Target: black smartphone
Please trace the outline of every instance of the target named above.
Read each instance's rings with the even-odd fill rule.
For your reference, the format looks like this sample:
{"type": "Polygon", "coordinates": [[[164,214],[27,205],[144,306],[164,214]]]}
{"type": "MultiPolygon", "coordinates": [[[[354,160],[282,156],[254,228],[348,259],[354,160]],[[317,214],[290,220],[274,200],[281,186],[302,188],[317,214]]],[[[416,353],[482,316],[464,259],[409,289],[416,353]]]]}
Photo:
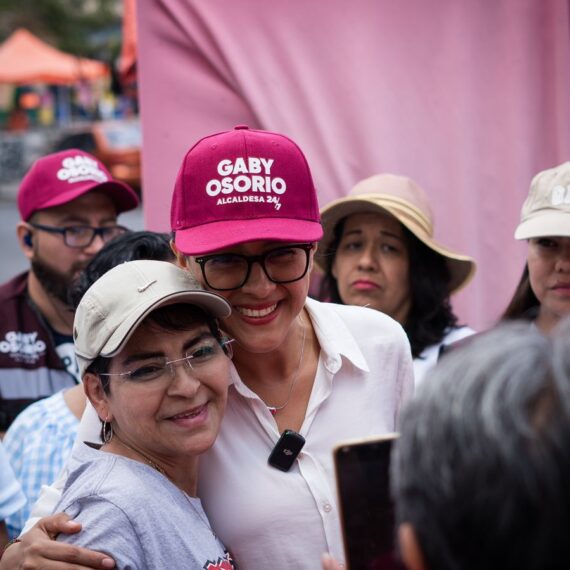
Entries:
{"type": "Polygon", "coordinates": [[[268,463],[273,467],[286,472],[290,469],[305,443],[304,437],[291,429],[284,430],[272,451],[268,459],[268,463]]]}
{"type": "Polygon", "coordinates": [[[334,449],[334,459],[346,561],[349,570],[405,570],[403,564],[399,561],[395,548],[395,527],[394,510],[390,492],[390,459],[392,444],[398,434],[389,434],[385,436],[339,443],[334,449]]]}

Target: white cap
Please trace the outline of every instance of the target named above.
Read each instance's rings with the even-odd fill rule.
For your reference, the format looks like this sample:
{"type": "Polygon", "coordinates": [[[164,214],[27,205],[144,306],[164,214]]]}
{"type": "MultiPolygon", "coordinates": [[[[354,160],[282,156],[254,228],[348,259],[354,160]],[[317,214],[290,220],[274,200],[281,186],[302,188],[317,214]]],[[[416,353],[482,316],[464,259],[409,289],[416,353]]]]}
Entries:
{"type": "Polygon", "coordinates": [[[215,318],[224,318],[231,314],[231,305],[219,295],[205,291],[186,271],[168,262],[152,260],[137,260],[120,264],[103,275],[88,289],[78,306],[75,315],[73,332],[75,351],[82,377],[90,364],[99,356],[108,357],[114,356],[122,350],[137,327],[152,311],[162,306],[178,303],[184,303],[197,306],[215,318]]]}
{"type": "Polygon", "coordinates": [[[521,220],[515,232],[515,238],[521,240],[535,237],[554,236],[570,236],[570,162],[566,162],[558,166],[538,173],[532,180],[528,196],[523,205],[521,212],[521,220]]]}

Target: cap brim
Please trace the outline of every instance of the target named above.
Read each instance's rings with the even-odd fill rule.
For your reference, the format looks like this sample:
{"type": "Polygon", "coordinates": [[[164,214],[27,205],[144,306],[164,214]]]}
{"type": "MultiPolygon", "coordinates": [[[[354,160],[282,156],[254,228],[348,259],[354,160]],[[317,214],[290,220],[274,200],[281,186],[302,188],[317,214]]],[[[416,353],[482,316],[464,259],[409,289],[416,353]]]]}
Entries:
{"type": "Polygon", "coordinates": [[[96,191],[104,193],[114,204],[118,214],[136,208],[139,203],[139,198],[135,191],[128,185],[115,180],[98,183],[93,183],[75,187],[67,192],[61,193],[41,205],[41,207],[36,209],[45,209],[69,203],[73,200],[89,192],[96,191]]]}
{"type": "Polygon", "coordinates": [[[399,212],[393,211],[376,203],[373,199],[365,196],[360,198],[341,199],[330,204],[321,210],[321,218],[324,234],[319,246],[319,252],[315,258],[315,263],[324,271],[326,267],[325,258],[334,238],[334,229],[340,220],[348,216],[359,213],[373,212],[394,217],[401,223],[423,243],[438,254],[444,257],[448,266],[450,274],[450,281],[448,285],[449,294],[454,293],[465,287],[471,280],[475,274],[476,266],[475,262],[471,257],[454,252],[439,243],[434,239],[418,231],[417,227],[399,214],[399,212]]]}
{"type": "Polygon", "coordinates": [[[292,219],[259,218],[253,219],[212,222],[195,228],[190,228],[176,231],[175,242],[178,250],[188,255],[197,255],[206,254],[242,243],[261,240],[265,240],[302,243],[319,241],[323,235],[323,229],[320,223],[311,221],[292,219]]]}
{"type": "Polygon", "coordinates": [[[570,212],[559,211],[545,211],[539,212],[539,214],[520,223],[516,230],[514,235],[515,239],[520,240],[548,236],[555,236],[570,237],[570,212]]]}
{"type": "Polygon", "coordinates": [[[179,303],[187,303],[203,309],[209,314],[216,318],[225,318],[231,314],[231,306],[224,298],[219,295],[205,291],[192,290],[192,291],[177,292],[167,296],[162,295],[157,298],[148,298],[133,309],[130,314],[126,316],[121,324],[113,333],[101,349],[100,355],[104,357],[113,357],[122,350],[138,326],[151,312],[163,306],[179,303]]]}

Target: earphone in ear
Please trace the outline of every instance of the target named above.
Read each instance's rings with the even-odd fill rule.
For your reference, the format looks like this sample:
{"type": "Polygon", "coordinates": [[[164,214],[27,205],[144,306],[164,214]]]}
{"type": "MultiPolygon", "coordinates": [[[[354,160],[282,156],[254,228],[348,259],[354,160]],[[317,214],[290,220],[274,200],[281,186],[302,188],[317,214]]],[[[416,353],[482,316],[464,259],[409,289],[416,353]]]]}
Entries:
{"type": "Polygon", "coordinates": [[[23,237],[23,241],[26,246],[31,247],[32,247],[32,236],[31,232],[29,232],[23,237]]]}

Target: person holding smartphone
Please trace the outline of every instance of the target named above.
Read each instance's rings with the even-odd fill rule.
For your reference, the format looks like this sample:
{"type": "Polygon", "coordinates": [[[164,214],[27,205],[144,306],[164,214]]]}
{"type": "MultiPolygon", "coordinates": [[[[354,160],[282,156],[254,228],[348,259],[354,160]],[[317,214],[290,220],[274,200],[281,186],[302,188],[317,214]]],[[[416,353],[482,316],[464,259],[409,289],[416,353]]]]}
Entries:
{"type": "MultiPolygon", "coordinates": [[[[173,247],[180,262],[204,287],[225,297],[232,307],[232,315],[221,326],[234,340],[234,366],[226,413],[217,442],[201,461],[198,493],[214,529],[239,565],[247,569],[314,570],[325,550],[342,560],[342,546],[331,450],[338,440],[395,431],[401,408],[414,389],[410,345],[400,324],[381,313],[356,307],[320,303],[307,297],[314,255],[322,232],[317,195],[306,159],[297,145],[285,135],[240,127],[200,139],[186,154],[177,178],[172,204],[173,247]],[[306,441],[286,472],[270,466],[267,460],[287,428],[301,435],[306,441]]],[[[68,568],[100,568],[106,556],[88,551],[72,552],[47,540],[44,531],[70,532],[63,518],[51,517],[23,537],[24,544],[13,546],[12,569],[25,561],[30,569],[46,563],[46,558],[68,562],[68,568]]]]}
{"type": "MultiPolygon", "coordinates": [[[[418,390],[403,412],[399,435],[391,456],[391,493],[394,500],[399,551],[408,570],[556,570],[567,567],[567,537],[570,524],[570,489],[568,482],[570,463],[570,317],[565,317],[548,336],[524,322],[508,323],[480,335],[450,352],[429,374],[429,379],[418,390]]],[[[322,570],[340,570],[339,564],[327,556],[322,570]]]]}

